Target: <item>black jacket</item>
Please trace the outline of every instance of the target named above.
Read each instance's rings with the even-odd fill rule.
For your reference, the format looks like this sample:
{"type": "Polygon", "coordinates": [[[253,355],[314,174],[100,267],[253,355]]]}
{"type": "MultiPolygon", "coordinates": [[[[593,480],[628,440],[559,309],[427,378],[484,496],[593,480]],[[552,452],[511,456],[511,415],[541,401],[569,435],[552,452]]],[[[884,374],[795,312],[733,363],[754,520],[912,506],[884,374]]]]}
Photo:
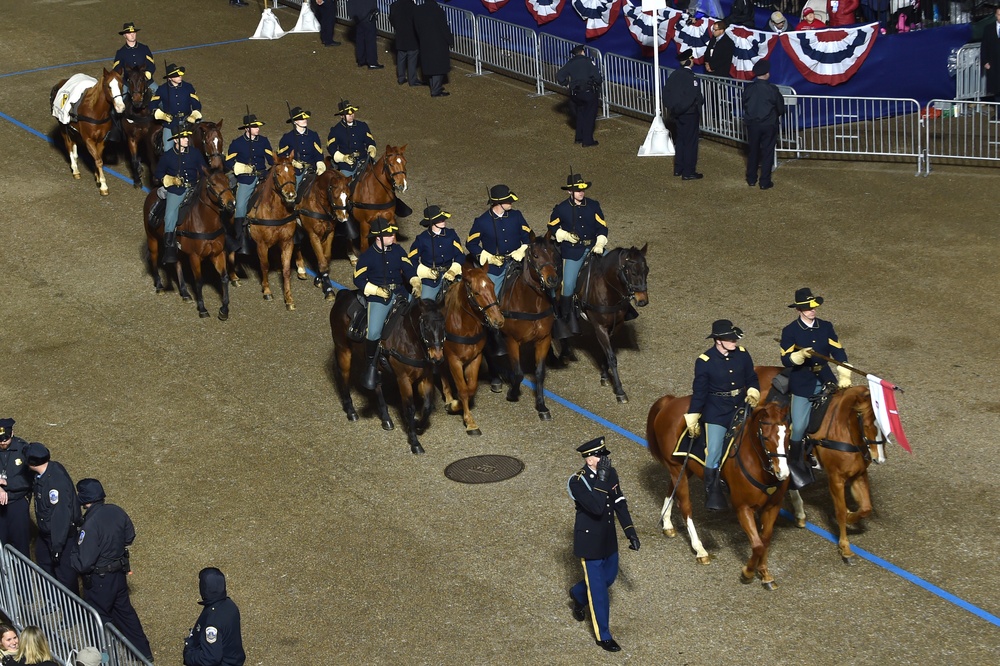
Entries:
{"type": "Polygon", "coordinates": [[[723,33],[723,35],[717,39],[713,38],[710,40],[706,54],[706,64],[711,67],[710,75],[723,77],[730,77],[733,60],[735,52],[735,44],[731,37],[727,34],[723,33]]]}
{"type": "Polygon", "coordinates": [[[58,462],[50,461],[44,474],[36,476],[34,483],[35,510],[39,536],[47,541],[53,553],[61,553],[71,537],[71,531],[75,537],[75,524],[79,524],[80,516],[80,509],[74,485],[65,468],[58,462]]]}
{"type": "Polygon", "coordinates": [[[766,124],[777,125],[780,117],[785,113],[785,106],[782,94],[776,86],[768,81],[757,78],[752,82],[745,86],[742,92],[742,97],[745,120],[749,124],[766,124]]]}
{"type": "Polygon", "coordinates": [[[617,472],[613,468],[609,470],[605,481],[600,481],[595,472],[585,466],[568,480],[568,489],[576,505],[576,517],[574,531],[574,555],[586,559],[603,559],[618,552],[617,534],[615,524],[616,515],[627,537],[635,537],[636,533],[625,499],[620,487],[617,472]]]}
{"type": "Polygon", "coordinates": [[[125,566],[124,561],[125,548],[134,541],[135,533],[133,523],[125,511],[116,505],[100,501],[92,504],[86,512],[76,544],[71,553],[70,563],[79,574],[108,573],[124,570],[125,566]]]}
{"type": "Polygon", "coordinates": [[[693,71],[689,68],[681,67],[670,75],[663,89],[663,103],[673,117],[689,114],[698,114],[705,99],[693,71]]]}
{"type": "Polygon", "coordinates": [[[394,30],[396,51],[413,51],[418,49],[418,40],[414,25],[414,18],[415,6],[413,0],[395,0],[389,7],[389,20],[394,30]]]}
{"type": "Polygon", "coordinates": [[[241,624],[239,608],[227,595],[224,575],[217,568],[206,568],[201,571],[199,577],[199,586],[204,608],[185,643],[183,655],[184,666],[243,666],[246,660],[241,635],[241,624]]]}
{"type": "Polygon", "coordinates": [[[427,0],[416,6],[414,12],[414,25],[419,43],[420,61],[422,71],[425,76],[439,76],[447,74],[451,70],[450,49],[453,43],[453,38],[443,8],[434,0],[427,0]]]}

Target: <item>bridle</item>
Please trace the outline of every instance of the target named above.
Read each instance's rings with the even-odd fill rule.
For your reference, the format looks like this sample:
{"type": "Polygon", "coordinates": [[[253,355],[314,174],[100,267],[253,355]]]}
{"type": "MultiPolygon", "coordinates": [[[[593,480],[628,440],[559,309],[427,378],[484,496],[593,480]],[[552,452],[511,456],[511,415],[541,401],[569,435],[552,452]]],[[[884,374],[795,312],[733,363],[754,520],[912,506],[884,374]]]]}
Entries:
{"type": "MultiPolygon", "coordinates": [[[[761,448],[765,455],[762,458],[759,452],[754,452],[757,456],[763,471],[773,477],[775,483],[765,483],[755,478],[746,468],[738,453],[743,443],[743,437],[749,418],[744,418],[734,436],[737,442],[737,446],[734,456],[745,479],[759,490],[767,495],[772,495],[783,482],[778,480],[773,461],[778,458],[787,458],[787,450],[785,453],[773,452],[768,449],[767,444],[768,438],[764,435],[763,426],[788,426],[785,422],[779,423],[763,420],[757,421],[757,438],[761,448]]],[[[740,409],[747,410],[747,406],[740,409]]]]}
{"type": "MultiPolygon", "coordinates": [[[[205,150],[210,148],[209,133],[211,131],[218,133],[218,129],[214,125],[206,128],[205,123],[199,123],[198,126],[202,146],[202,150],[207,162],[211,162],[214,158],[218,158],[221,162],[225,163],[225,157],[223,153],[218,150],[210,153],[205,150]]],[[[218,145],[222,146],[222,138],[220,132],[219,137],[218,145]]]]}
{"type": "Polygon", "coordinates": [[[210,205],[211,205],[221,212],[227,208],[223,202],[222,197],[225,191],[230,191],[227,182],[225,186],[218,189],[212,187],[211,178],[207,178],[204,182],[209,186],[204,188],[210,205]]]}
{"type": "Polygon", "coordinates": [[[492,327],[492,325],[486,316],[486,312],[491,308],[497,308],[499,312],[499,305],[494,294],[494,299],[485,305],[480,305],[476,298],[477,294],[472,289],[471,282],[466,279],[462,279],[466,295],[466,300],[476,312],[470,312],[465,310],[475,318],[481,318],[486,325],[492,327]]]}
{"type": "Polygon", "coordinates": [[[395,177],[398,175],[406,176],[405,161],[401,153],[386,153],[383,157],[383,163],[382,172],[386,175],[388,183],[389,183],[395,192],[398,188],[395,183],[395,177]],[[403,166],[402,170],[396,171],[392,171],[389,165],[391,158],[398,159],[403,166]]]}
{"type": "Polygon", "coordinates": [[[554,272],[558,273],[558,269],[554,261],[547,261],[539,263],[538,258],[535,252],[535,244],[542,241],[535,241],[530,245],[526,257],[529,270],[528,272],[537,285],[529,281],[528,284],[532,289],[544,297],[548,298],[549,296],[544,286],[542,275],[542,271],[547,267],[551,267],[554,272]]]}
{"type": "Polygon", "coordinates": [[[283,193],[286,187],[291,186],[294,195],[295,191],[295,181],[294,170],[289,162],[280,164],[276,163],[272,168],[272,185],[276,193],[283,201],[288,202],[283,193]],[[286,181],[280,183],[277,175],[279,171],[284,171],[287,170],[292,176],[286,181]]]}

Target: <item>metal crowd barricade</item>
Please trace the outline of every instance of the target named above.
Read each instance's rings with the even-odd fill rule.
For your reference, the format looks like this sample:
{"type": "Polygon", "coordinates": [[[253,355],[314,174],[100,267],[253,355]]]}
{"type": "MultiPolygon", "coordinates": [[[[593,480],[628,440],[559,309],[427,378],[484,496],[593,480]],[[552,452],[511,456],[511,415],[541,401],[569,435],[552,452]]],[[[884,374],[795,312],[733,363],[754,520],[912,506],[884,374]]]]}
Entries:
{"type": "Polygon", "coordinates": [[[474,13],[447,5],[440,5],[445,12],[449,27],[453,37],[453,43],[450,50],[451,54],[456,57],[474,64],[476,74],[482,74],[479,58],[479,47],[478,24],[474,13]]]}
{"type": "Polygon", "coordinates": [[[108,622],[105,626],[107,643],[107,653],[109,657],[109,666],[152,666],[148,660],[141,656],[139,652],[131,642],[112,624],[108,622]]]}
{"type": "Polygon", "coordinates": [[[376,29],[379,34],[386,37],[394,37],[394,29],[389,19],[389,8],[394,0],[377,0],[377,6],[376,29]]]}
{"type": "MultiPolygon", "coordinates": [[[[603,95],[604,103],[607,108],[616,110],[645,119],[651,119],[655,114],[655,96],[652,88],[653,68],[652,63],[625,57],[611,53],[605,53],[603,60],[604,88],[603,95]]],[[[661,73],[661,85],[665,80],[661,73]]]]}
{"type": "Polygon", "coordinates": [[[956,51],[956,71],[955,75],[956,83],[955,100],[980,100],[985,91],[985,74],[981,71],[980,52],[980,44],[966,44],[956,51]]]}
{"type": "MultiPolygon", "coordinates": [[[[556,78],[557,73],[571,57],[571,50],[580,43],[546,33],[539,33],[539,67],[541,79],[541,90],[545,92],[546,84],[550,88],[565,94],[570,94],[568,88],[559,84],[556,78]]],[[[601,71],[602,79],[606,78],[603,68],[603,57],[601,51],[587,45],[585,54],[592,59],[601,71]]],[[[602,93],[602,111],[601,118],[608,118],[608,101],[602,93]]]]}
{"type": "Polygon", "coordinates": [[[959,100],[932,100],[925,109],[925,175],[930,173],[932,160],[979,165],[988,165],[1000,161],[1000,103],[980,102],[971,102],[959,100]]]}
{"type": "Polygon", "coordinates": [[[743,119],[742,92],[745,82],[740,80],[709,75],[697,74],[705,100],[702,112],[700,127],[702,133],[719,137],[742,143],[748,142],[747,133],[743,119]]]}
{"type": "Polygon", "coordinates": [[[480,44],[478,60],[486,67],[510,74],[514,77],[535,83],[537,95],[544,94],[541,78],[538,53],[538,34],[529,28],[485,16],[478,16],[477,21],[480,44]]]}

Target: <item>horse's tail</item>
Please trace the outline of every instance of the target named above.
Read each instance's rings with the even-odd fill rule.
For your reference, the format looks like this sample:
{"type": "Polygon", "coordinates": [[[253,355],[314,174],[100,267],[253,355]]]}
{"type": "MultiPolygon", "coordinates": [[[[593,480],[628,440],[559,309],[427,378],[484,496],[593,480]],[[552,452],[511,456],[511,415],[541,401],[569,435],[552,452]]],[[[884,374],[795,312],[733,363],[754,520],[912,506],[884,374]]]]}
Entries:
{"type": "Polygon", "coordinates": [[[667,457],[661,447],[656,431],[655,423],[657,418],[662,411],[675,397],[669,394],[663,396],[653,403],[650,409],[647,417],[646,436],[648,448],[653,457],[662,464],[666,465],[667,457]]]}

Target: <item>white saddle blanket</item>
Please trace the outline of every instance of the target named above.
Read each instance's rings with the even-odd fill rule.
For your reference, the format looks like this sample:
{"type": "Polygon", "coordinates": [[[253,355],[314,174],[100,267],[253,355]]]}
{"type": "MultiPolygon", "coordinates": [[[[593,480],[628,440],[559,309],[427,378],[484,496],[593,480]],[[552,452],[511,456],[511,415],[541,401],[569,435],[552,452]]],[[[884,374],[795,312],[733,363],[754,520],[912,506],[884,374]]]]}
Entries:
{"type": "Polygon", "coordinates": [[[97,79],[84,74],[75,74],[67,80],[65,84],[58,90],[53,100],[52,109],[52,114],[61,124],[67,124],[71,121],[70,114],[73,106],[81,98],[85,91],[97,84],[97,79]]]}

